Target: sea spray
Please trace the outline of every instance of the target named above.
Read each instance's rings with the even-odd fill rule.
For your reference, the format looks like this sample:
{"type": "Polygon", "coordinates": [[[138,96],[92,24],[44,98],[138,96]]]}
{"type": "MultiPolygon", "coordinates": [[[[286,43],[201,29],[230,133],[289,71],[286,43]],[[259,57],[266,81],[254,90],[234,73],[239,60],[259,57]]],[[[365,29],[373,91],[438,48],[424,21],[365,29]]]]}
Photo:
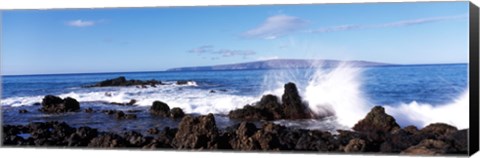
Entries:
{"type": "Polygon", "coordinates": [[[340,63],[337,67],[330,69],[317,69],[309,81],[305,91],[305,98],[308,102],[310,107],[316,114],[321,115],[333,114],[337,118],[337,122],[346,126],[351,127],[361,119],[368,111],[369,107],[361,89],[362,80],[361,79],[362,70],[358,67],[354,67],[346,63],[340,63]]]}
{"type": "Polygon", "coordinates": [[[414,125],[420,128],[422,128],[432,123],[445,123],[453,125],[460,129],[469,128],[469,93],[468,88],[457,98],[451,103],[442,105],[434,105],[423,103],[419,103],[415,101],[407,104],[402,104],[394,106],[385,106],[386,113],[391,114],[397,121],[401,126],[414,125]]]}
{"type": "Polygon", "coordinates": [[[362,83],[361,77],[362,71],[360,67],[356,67],[347,63],[341,63],[332,67],[332,65],[327,66],[320,62],[312,62],[311,68],[307,69],[286,69],[281,71],[277,70],[272,70],[265,75],[263,85],[264,89],[264,94],[273,94],[279,96],[283,95],[283,85],[288,82],[292,82],[296,84],[303,99],[308,103],[309,107],[317,116],[330,117],[334,116],[340,125],[351,127],[363,117],[365,116],[369,109],[369,105],[366,100],[361,89],[362,83]]]}

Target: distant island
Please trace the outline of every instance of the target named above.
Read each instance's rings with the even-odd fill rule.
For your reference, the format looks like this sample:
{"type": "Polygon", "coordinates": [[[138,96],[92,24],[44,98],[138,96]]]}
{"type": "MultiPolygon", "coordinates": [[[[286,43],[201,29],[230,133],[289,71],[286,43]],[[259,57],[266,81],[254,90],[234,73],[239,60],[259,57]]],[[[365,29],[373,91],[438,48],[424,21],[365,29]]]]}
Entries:
{"type": "Polygon", "coordinates": [[[219,65],[209,66],[185,67],[167,69],[166,71],[194,71],[217,70],[240,70],[263,69],[274,69],[297,68],[304,68],[321,67],[319,66],[326,67],[333,67],[343,62],[349,63],[354,66],[362,67],[381,66],[393,65],[395,64],[381,63],[377,62],[361,61],[351,61],[329,60],[321,60],[315,59],[317,60],[301,59],[273,59],[271,60],[258,61],[232,64],[219,65]]]}

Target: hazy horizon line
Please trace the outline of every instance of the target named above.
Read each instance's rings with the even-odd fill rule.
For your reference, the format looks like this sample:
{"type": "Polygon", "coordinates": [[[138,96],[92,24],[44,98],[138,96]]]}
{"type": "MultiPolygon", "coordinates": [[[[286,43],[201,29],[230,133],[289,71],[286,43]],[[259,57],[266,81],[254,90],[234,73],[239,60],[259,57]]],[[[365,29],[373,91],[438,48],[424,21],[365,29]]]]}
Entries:
{"type": "MultiPolygon", "coordinates": [[[[168,72],[168,70],[178,68],[204,67],[212,66],[229,65],[256,62],[268,61],[277,60],[330,60],[343,62],[354,61],[359,61],[377,63],[388,64],[384,66],[398,66],[429,65],[446,65],[465,64],[469,64],[467,60],[467,62],[457,62],[435,63],[409,63],[405,64],[393,63],[389,63],[373,61],[363,60],[347,60],[325,59],[294,59],[291,58],[287,59],[273,59],[259,60],[242,62],[226,64],[211,65],[197,66],[191,66],[177,67],[167,68],[163,70],[138,70],[116,71],[108,71],[86,72],[68,72],[50,73],[46,73],[14,74],[2,74],[0,71],[0,76],[31,76],[52,75],[65,75],[86,74],[93,74],[126,73],[132,73],[153,72],[168,72]]],[[[226,71],[224,70],[198,70],[201,71],[226,71]]],[[[243,70],[247,70],[245,69],[240,69],[243,70]]],[[[178,71],[176,72],[180,72],[182,71],[178,71]]],[[[247,69],[250,70],[252,69],[247,69]]]]}

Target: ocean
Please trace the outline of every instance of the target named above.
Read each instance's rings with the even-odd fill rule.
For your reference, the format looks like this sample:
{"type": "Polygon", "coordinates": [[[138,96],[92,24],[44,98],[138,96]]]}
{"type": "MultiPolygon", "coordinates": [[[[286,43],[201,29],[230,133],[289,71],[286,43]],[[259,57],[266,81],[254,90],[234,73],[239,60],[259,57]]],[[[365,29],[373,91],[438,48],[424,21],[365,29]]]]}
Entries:
{"type": "Polygon", "coordinates": [[[32,75],[2,76],[1,106],[3,124],[25,124],[36,121],[64,121],[73,126],[88,126],[108,131],[136,130],[143,132],[152,127],[175,127],[179,121],[166,118],[151,117],[147,111],[153,101],[158,100],[166,103],[171,107],[181,107],[187,114],[199,115],[211,113],[215,114],[218,127],[223,128],[237,122],[228,118],[228,112],[260,100],[261,96],[267,94],[273,94],[279,96],[283,95],[283,84],[290,82],[295,83],[303,99],[314,112],[319,114],[331,112],[333,116],[316,120],[279,120],[275,123],[302,128],[334,131],[338,129],[348,129],[365,116],[374,105],[381,105],[385,107],[387,113],[393,115],[401,126],[414,125],[420,128],[430,123],[439,122],[449,123],[460,128],[468,128],[468,64],[437,64],[435,65],[394,65],[374,67],[355,67],[343,65],[333,68],[289,69],[256,70],[200,71],[177,71],[73,74],[32,75]],[[33,103],[41,102],[43,97],[49,94],[77,99],[80,103],[82,112],[61,114],[44,114],[38,111],[39,106],[33,103]],[[115,87],[85,88],[84,86],[125,75],[126,79],[147,80],[153,79],[161,81],[166,84],[155,87],[141,88],[133,86],[129,87],[115,87]],[[108,109],[125,110],[139,110],[136,120],[119,120],[107,115],[96,115],[83,112],[84,108],[92,108],[96,110],[108,109]],[[138,100],[134,106],[121,106],[109,104],[106,102],[128,102],[132,99],[138,100]],[[27,109],[29,113],[19,115],[18,109],[27,109]],[[176,81],[191,81],[185,85],[176,85],[176,81]]]}

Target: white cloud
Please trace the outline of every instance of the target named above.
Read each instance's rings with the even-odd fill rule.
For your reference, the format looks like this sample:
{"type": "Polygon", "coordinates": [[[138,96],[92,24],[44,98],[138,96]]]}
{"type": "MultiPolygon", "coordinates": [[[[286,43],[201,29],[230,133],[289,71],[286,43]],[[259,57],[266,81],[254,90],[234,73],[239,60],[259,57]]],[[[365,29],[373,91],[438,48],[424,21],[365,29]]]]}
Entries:
{"type": "Polygon", "coordinates": [[[429,23],[459,19],[462,19],[468,17],[465,15],[459,15],[455,16],[448,16],[436,17],[424,18],[407,20],[391,22],[387,23],[368,25],[342,25],[330,27],[327,27],[314,30],[307,31],[307,32],[316,33],[322,33],[333,32],[344,31],[362,29],[371,29],[380,28],[397,27],[401,27],[429,23]]]}
{"type": "Polygon", "coordinates": [[[77,20],[71,20],[73,21],[68,21],[66,24],[66,25],[74,27],[86,27],[93,26],[97,23],[95,21],[91,21],[77,20]]]}
{"type": "Polygon", "coordinates": [[[205,45],[195,48],[192,49],[187,52],[192,53],[200,54],[212,52],[213,48],[213,46],[211,45],[205,45]]]}
{"type": "Polygon", "coordinates": [[[273,39],[275,39],[288,34],[299,30],[303,28],[307,23],[306,21],[300,18],[292,16],[284,15],[277,15],[269,17],[264,21],[264,22],[257,27],[249,30],[243,33],[242,35],[247,38],[273,39]]]}

